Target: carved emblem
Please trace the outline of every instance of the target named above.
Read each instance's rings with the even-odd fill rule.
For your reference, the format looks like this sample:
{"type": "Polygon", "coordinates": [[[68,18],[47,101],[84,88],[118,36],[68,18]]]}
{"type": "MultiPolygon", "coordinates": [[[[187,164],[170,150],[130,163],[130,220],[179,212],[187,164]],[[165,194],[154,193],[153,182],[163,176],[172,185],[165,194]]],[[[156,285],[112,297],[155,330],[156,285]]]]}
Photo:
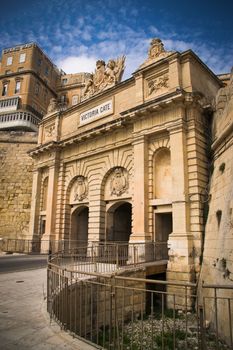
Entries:
{"type": "Polygon", "coordinates": [[[56,99],[55,98],[51,98],[47,109],[47,113],[50,113],[54,112],[58,110],[58,103],[56,99]]]}
{"type": "Polygon", "coordinates": [[[86,99],[116,84],[121,81],[122,76],[124,71],[125,55],[116,59],[110,59],[106,66],[105,62],[102,60],[98,60],[96,63],[96,68],[95,73],[91,74],[89,79],[86,84],[83,94],[82,100],[86,99]]]}
{"type": "Polygon", "coordinates": [[[124,173],[122,168],[116,168],[113,173],[113,174],[110,185],[111,195],[115,195],[119,196],[125,192],[127,190],[128,186],[128,181],[125,174],[124,173]]]}
{"type": "Polygon", "coordinates": [[[78,176],[77,179],[75,186],[74,193],[74,201],[81,201],[85,198],[87,197],[87,188],[85,180],[86,179],[82,176],[78,176]]]}
{"type": "Polygon", "coordinates": [[[55,124],[45,127],[45,137],[48,138],[53,137],[55,134],[55,124]]]}
{"type": "Polygon", "coordinates": [[[151,40],[150,46],[148,52],[148,56],[147,60],[138,68],[143,68],[143,67],[148,65],[152,63],[168,56],[172,54],[174,52],[172,51],[167,51],[164,49],[164,45],[161,40],[162,39],[157,38],[155,38],[151,40]]]}
{"type": "Polygon", "coordinates": [[[169,79],[167,74],[166,74],[161,77],[155,79],[148,82],[148,95],[150,95],[155,92],[164,87],[168,87],[168,81],[169,79]]]}
{"type": "Polygon", "coordinates": [[[152,39],[152,40],[150,44],[150,47],[148,51],[148,58],[152,59],[158,57],[161,53],[165,52],[164,45],[160,39],[156,38],[152,39]]]}

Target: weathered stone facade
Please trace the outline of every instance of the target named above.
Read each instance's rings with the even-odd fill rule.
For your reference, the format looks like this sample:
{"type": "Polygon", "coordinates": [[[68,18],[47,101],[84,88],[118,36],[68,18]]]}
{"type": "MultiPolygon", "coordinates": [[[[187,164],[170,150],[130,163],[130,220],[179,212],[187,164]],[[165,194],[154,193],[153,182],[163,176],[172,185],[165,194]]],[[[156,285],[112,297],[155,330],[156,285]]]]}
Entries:
{"type": "Polygon", "coordinates": [[[158,241],[168,241],[169,257],[167,276],[169,280],[195,281],[199,273],[204,228],[203,213],[206,187],[208,183],[208,165],[206,152],[208,139],[209,113],[209,103],[224,84],[200,60],[191,50],[182,53],[176,52],[166,52],[160,41],[153,40],[149,52],[149,57],[129,79],[90,96],[77,105],[63,112],[54,111],[45,116],[40,127],[38,145],[31,154],[35,161],[30,232],[31,238],[44,240],[67,239],[86,241],[120,240],[133,242],[158,241]],[[47,198],[45,207],[44,196],[47,198]]]}
{"type": "Polygon", "coordinates": [[[0,238],[28,238],[28,228],[30,216],[31,200],[32,175],[33,161],[27,152],[33,148],[37,142],[37,133],[31,132],[1,132],[0,133],[0,238]]]}
{"type": "MultiPolygon", "coordinates": [[[[229,85],[219,90],[216,99],[216,110],[214,114],[213,125],[213,141],[212,145],[213,157],[213,171],[210,182],[209,201],[209,212],[205,232],[203,261],[201,273],[200,283],[219,285],[232,286],[233,280],[233,74],[231,74],[229,85]]],[[[218,325],[220,334],[229,335],[230,320],[226,318],[229,313],[229,306],[227,300],[222,300],[221,306],[218,317],[219,319],[218,325]]],[[[215,323],[216,312],[214,305],[214,300],[208,299],[208,308],[207,319],[215,323]]],[[[224,297],[233,298],[233,290],[219,290],[218,295],[224,297]]],[[[201,297],[208,297],[213,296],[213,291],[206,289],[201,297]]]]}

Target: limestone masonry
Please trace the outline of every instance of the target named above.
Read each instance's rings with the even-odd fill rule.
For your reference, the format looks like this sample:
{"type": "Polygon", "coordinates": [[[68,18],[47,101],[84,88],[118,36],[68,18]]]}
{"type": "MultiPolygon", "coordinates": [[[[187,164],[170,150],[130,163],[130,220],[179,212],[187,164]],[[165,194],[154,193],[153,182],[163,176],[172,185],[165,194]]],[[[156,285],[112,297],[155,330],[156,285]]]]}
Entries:
{"type": "Polygon", "coordinates": [[[25,237],[38,242],[67,239],[75,245],[88,244],[93,241],[111,241],[137,242],[154,241],[167,242],[169,259],[166,274],[168,280],[197,281],[201,272],[203,280],[231,283],[233,270],[232,263],[232,179],[233,175],[232,150],[233,113],[232,108],[232,76],[227,73],[217,77],[191,49],[184,52],[166,51],[160,39],[153,39],[148,50],[148,57],[138,68],[129,79],[121,82],[125,64],[125,56],[109,60],[106,64],[103,60],[97,60],[95,72],[89,73],[66,74],[58,69],[36,44],[32,43],[15,47],[3,51],[0,80],[2,92],[0,100],[0,205],[0,237],[25,237]],[[30,132],[38,130],[38,137],[30,132]]]}

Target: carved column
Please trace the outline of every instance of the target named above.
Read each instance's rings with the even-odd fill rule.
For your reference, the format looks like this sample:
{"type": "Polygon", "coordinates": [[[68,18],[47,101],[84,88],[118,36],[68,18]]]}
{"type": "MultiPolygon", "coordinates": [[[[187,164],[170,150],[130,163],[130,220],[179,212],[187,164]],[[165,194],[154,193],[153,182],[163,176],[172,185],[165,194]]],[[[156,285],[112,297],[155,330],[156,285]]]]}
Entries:
{"type": "Polygon", "coordinates": [[[133,145],[134,163],[133,186],[133,197],[132,218],[133,216],[132,231],[130,241],[134,242],[137,241],[144,241],[149,239],[148,226],[148,144],[146,138],[143,136],[134,141],[133,145]]]}

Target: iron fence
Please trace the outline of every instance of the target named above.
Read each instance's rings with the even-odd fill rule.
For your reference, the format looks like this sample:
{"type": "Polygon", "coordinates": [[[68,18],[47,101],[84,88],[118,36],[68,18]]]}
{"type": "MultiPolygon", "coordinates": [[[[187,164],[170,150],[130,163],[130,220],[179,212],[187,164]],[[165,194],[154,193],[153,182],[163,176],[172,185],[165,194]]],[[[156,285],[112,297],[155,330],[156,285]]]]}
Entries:
{"type": "Polygon", "coordinates": [[[71,249],[56,253],[51,256],[51,262],[63,267],[67,266],[74,271],[77,270],[85,272],[90,272],[111,273],[119,269],[132,266],[136,266],[150,262],[161,261],[159,262],[167,263],[168,255],[167,242],[155,242],[133,243],[117,242],[119,243],[104,242],[93,242],[86,246],[82,246],[78,248],[71,249]]]}
{"type": "MultiPolygon", "coordinates": [[[[57,321],[63,329],[67,330],[79,337],[98,345],[101,349],[122,350],[126,349],[135,350],[141,349],[145,350],[160,349],[186,349],[190,350],[199,349],[232,349],[232,308],[233,298],[225,298],[214,293],[213,297],[214,305],[216,305],[215,318],[211,325],[206,296],[199,298],[195,292],[197,284],[144,279],[143,268],[125,269],[123,274],[106,274],[84,271],[83,269],[77,270],[50,262],[48,265],[47,302],[48,311],[51,317],[57,321]],[[229,329],[225,334],[216,331],[216,324],[219,324],[218,313],[223,301],[227,302],[228,310],[224,318],[229,325],[229,329]]],[[[219,287],[215,286],[211,290],[219,287]]]]}

